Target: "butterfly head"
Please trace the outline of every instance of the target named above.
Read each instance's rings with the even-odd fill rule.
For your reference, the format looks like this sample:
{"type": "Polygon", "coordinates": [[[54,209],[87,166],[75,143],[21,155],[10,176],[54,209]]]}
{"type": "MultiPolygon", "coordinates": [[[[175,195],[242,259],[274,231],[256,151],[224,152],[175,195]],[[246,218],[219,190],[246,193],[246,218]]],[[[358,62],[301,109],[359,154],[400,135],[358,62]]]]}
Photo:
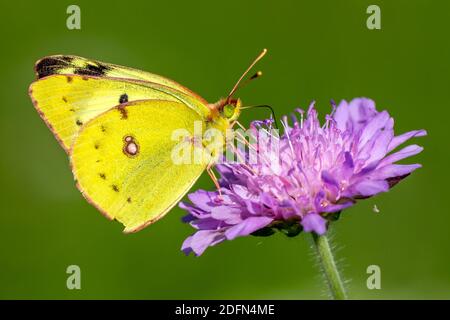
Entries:
{"type": "Polygon", "coordinates": [[[225,101],[221,107],[220,106],[219,111],[222,117],[226,119],[230,122],[237,120],[240,114],[240,111],[241,103],[240,99],[232,99],[228,101],[225,101]]]}
{"type": "Polygon", "coordinates": [[[210,120],[215,123],[215,126],[219,127],[225,130],[229,127],[231,123],[238,119],[241,111],[241,106],[242,104],[240,99],[221,99],[214,104],[210,104],[209,107],[211,111],[211,116],[210,120]]]}

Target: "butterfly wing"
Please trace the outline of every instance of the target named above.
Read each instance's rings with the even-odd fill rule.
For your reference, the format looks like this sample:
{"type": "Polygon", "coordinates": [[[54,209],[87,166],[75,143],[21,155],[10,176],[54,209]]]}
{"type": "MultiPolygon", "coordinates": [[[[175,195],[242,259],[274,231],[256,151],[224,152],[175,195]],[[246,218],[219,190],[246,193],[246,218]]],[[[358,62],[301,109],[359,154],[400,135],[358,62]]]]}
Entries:
{"type": "Polygon", "coordinates": [[[86,76],[107,77],[129,79],[145,81],[163,85],[176,90],[193,97],[205,104],[208,104],[204,99],[192,91],[172,80],[155,74],[127,67],[71,55],[54,55],[52,56],[44,57],[36,63],[35,68],[36,75],[38,79],[56,74],[72,74],[86,76]]]}
{"type": "Polygon", "coordinates": [[[41,116],[55,135],[64,149],[68,152],[78,132],[83,124],[119,104],[137,100],[150,99],[173,101],[178,101],[186,104],[205,116],[210,112],[207,106],[196,98],[174,89],[160,84],[137,80],[68,74],[54,74],[41,79],[31,84],[29,92],[35,106],[41,116]]]}
{"type": "Polygon", "coordinates": [[[204,161],[198,161],[198,154],[203,152],[201,148],[195,147],[193,141],[195,121],[205,127],[205,118],[184,103],[170,101],[146,100],[132,102],[120,105],[98,116],[85,124],[80,131],[71,151],[71,163],[78,188],[89,201],[109,218],[119,220],[125,227],[124,232],[135,232],[159,219],[178,202],[198,178],[208,164],[204,161]],[[189,150],[189,160],[179,164],[173,161],[174,150],[189,150]],[[177,128],[188,135],[180,140],[171,138],[177,128]]]}

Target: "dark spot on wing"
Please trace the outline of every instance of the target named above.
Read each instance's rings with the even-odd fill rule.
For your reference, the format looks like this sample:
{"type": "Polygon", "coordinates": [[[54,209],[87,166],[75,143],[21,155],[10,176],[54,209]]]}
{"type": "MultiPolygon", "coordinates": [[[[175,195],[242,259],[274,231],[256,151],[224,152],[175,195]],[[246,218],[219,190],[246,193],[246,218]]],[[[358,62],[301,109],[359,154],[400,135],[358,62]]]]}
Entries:
{"type": "Polygon", "coordinates": [[[117,185],[113,185],[111,186],[112,188],[115,192],[119,192],[119,189],[117,185]]]}
{"type": "Polygon", "coordinates": [[[128,203],[131,203],[132,201],[130,197],[128,197],[127,200],[128,203]]]}
{"type": "Polygon", "coordinates": [[[105,173],[99,173],[100,178],[104,179],[105,181],[106,177],[105,173]]]}
{"type": "Polygon", "coordinates": [[[104,125],[100,125],[102,126],[100,127],[102,132],[106,132],[106,129],[104,125]]]}
{"type": "Polygon", "coordinates": [[[73,78],[69,76],[68,75],[66,79],[68,83],[71,83],[73,80],[73,78]]]}
{"type": "Polygon", "coordinates": [[[76,119],[76,123],[78,126],[82,126],[83,124],[83,122],[82,121],[78,119],[77,121],[76,119]]]}
{"type": "Polygon", "coordinates": [[[48,57],[40,60],[36,65],[36,71],[40,71],[48,68],[48,67],[60,65],[65,65],[66,63],[66,62],[52,57],[48,57]]]}
{"type": "Polygon", "coordinates": [[[125,92],[125,94],[122,94],[119,99],[119,102],[120,104],[128,102],[128,96],[125,92]]]}
{"type": "Polygon", "coordinates": [[[68,111],[75,112],[75,109],[71,108],[72,109],[68,109],[70,110],[68,111]]]}
{"type": "Polygon", "coordinates": [[[95,143],[94,147],[95,149],[99,149],[99,144],[97,143],[95,143]]]}
{"type": "Polygon", "coordinates": [[[67,99],[64,95],[62,98],[62,99],[66,104],[68,100],[67,99]]]}
{"type": "Polygon", "coordinates": [[[35,70],[37,74],[37,78],[39,79],[46,76],[59,73],[58,72],[58,70],[69,66],[70,62],[72,61],[72,57],[64,56],[60,56],[62,57],[49,57],[41,59],[35,66],[35,70]]]}
{"type": "Polygon", "coordinates": [[[76,68],[74,72],[75,74],[79,75],[92,76],[96,76],[100,77],[105,75],[106,71],[108,71],[111,69],[107,66],[97,62],[95,65],[93,64],[88,63],[85,67],[76,68]]]}
{"type": "Polygon", "coordinates": [[[121,119],[127,119],[128,117],[128,113],[125,106],[123,105],[119,105],[117,108],[118,110],[121,114],[121,119]]]}
{"type": "Polygon", "coordinates": [[[58,59],[53,57],[48,57],[41,59],[36,65],[36,70],[39,71],[40,69],[44,69],[49,67],[51,66],[66,65],[66,62],[63,60],[58,59]]]}

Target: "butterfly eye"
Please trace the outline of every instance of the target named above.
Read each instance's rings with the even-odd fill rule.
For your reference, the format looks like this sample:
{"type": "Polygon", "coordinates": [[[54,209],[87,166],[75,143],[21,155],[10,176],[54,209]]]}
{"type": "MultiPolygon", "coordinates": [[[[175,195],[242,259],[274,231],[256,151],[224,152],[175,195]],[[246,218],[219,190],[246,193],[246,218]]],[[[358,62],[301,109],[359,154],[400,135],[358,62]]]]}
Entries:
{"type": "Polygon", "coordinates": [[[235,110],[235,106],[230,104],[228,104],[223,107],[223,113],[226,118],[232,118],[234,116],[235,110]]]}

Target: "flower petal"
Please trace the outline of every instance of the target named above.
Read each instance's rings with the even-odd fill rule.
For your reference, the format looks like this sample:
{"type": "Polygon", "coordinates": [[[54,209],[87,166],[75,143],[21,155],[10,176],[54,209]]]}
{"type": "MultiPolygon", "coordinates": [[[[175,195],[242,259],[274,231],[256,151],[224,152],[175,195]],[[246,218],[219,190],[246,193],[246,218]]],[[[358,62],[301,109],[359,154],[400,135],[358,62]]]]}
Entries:
{"type": "Polygon", "coordinates": [[[310,213],[305,215],[301,221],[301,223],[305,232],[314,232],[317,234],[321,235],[325,233],[326,231],[326,220],[316,213],[310,213]]]}
{"type": "Polygon", "coordinates": [[[189,255],[193,251],[191,247],[192,236],[188,236],[190,237],[186,238],[182,245],[181,250],[187,255],[189,255]]]}
{"type": "Polygon", "coordinates": [[[241,236],[245,236],[250,234],[266,226],[272,222],[273,218],[266,217],[262,216],[263,217],[252,217],[248,218],[242,222],[230,228],[225,232],[225,236],[228,240],[232,240],[237,237],[241,236]]]}
{"type": "Polygon", "coordinates": [[[242,220],[241,214],[242,212],[242,208],[229,206],[230,205],[221,205],[223,206],[218,206],[211,209],[211,217],[215,219],[223,221],[228,224],[237,224],[241,222],[242,220]]]}
{"type": "Polygon", "coordinates": [[[399,151],[392,154],[391,154],[382,160],[379,165],[381,167],[390,164],[417,154],[421,152],[423,149],[423,147],[416,145],[410,145],[405,147],[399,151]]]}
{"type": "Polygon", "coordinates": [[[200,218],[202,219],[197,219],[190,222],[190,225],[195,228],[199,230],[216,230],[225,225],[226,225],[226,222],[212,218],[200,218]]]}
{"type": "Polygon", "coordinates": [[[404,176],[409,174],[415,170],[421,167],[421,165],[419,164],[402,165],[396,164],[390,164],[378,169],[376,169],[373,173],[369,174],[372,179],[381,180],[398,177],[404,176]]]}
{"type": "Polygon", "coordinates": [[[384,111],[379,113],[370,120],[364,128],[361,133],[359,142],[362,147],[376,135],[374,134],[382,130],[392,130],[393,126],[393,119],[389,115],[388,111],[384,111]]]}
{"type": "Polygon", "coordinates": [[[215,200],[217,197],[217,193],[215,192],[211,192],[203,190],[198,190],[188,195],[189,200],[196,206],[201,209],[205,211],[210,211],[211,207],[215,205],[215,200]]]}
{"type": "Polygon", "coordinates": [[[374,167],[386,156],[388,148],[389,143],[392,139],[394,135],[392,130],[388,130],[384,131],[380,131],[378,135],[374,139],[372,147],[370,149],[369,156],[366,161],[366,167],[374,167]]]}
{"type": "Polygon", "coordinates": [[[352,206],[356,202],[349,200],[348,201],[340,204],[332,204],[328,205],[323,208],[322,212],[327,213],[332,213],[337,212],[352,206]]]}
{"type": "Polygon", "coordinates": [[[383,192],[387,192],[389,189],[389,183],[383,180],[375,180],[365,179],[353,185],[350,189],[352,191],[352,195],[347,195],[350,196],[359,196],[368,197],[383,192]]]}
{"type": "Polygon", "coordinates": [[[413,137],[417,137],[426,136],[427,132],[424,130],[414,130],[395,137],[394,137],[390,143],[388,148],[388,152],[392,151],[393,150],[398,146],[402,144],[413,137]]]}
{"type": "Polygon", "coordinates": [[[177,205],[182,209],[188,211],[189,213],[195,217],[199,218],[203,216],[209,215],[210,214],[206,212],[197,207],[192,204],[188,202],[181,202],[177,205]]]}
{"type": "Polygon", "coordinates": [[[328,184],[337,188],[339,188],[339,183],[335,178],[329,171],[325,170],[323,170],[321,174],[321,178],[324,183],[328,184]]]}
{"type": "MultiPolygon", "coordinates": [[[[194,235],[189,238],[191,238],[187,244],[186,242],[186,247],[183,243],[182,251],[189,251],[188,247],[199,257],[207,248],[225,240],[225,238],[221,232],[213,230],[200,230],[202,231],[197,231],[194,235]]],[[[189,239],[188,237],[185,242],[189,239]]]]}
{"type": "Polygon", "coordinates": [[[377,114],[374,101],[370,99],[364,98],[355,98],[349,104],[344,100],[339,104],[333,117],[335,120],[338,128],[342,131],[349,130],[355,132],[359,131],[365,124],[377,114]]]}
{"type": "Polygon", "coordinates": [[[188,223],[196,219],[196,217],[191,214],[186,214],[188,215],[183,216],[181,219],[183,223],[188,223]]]}

